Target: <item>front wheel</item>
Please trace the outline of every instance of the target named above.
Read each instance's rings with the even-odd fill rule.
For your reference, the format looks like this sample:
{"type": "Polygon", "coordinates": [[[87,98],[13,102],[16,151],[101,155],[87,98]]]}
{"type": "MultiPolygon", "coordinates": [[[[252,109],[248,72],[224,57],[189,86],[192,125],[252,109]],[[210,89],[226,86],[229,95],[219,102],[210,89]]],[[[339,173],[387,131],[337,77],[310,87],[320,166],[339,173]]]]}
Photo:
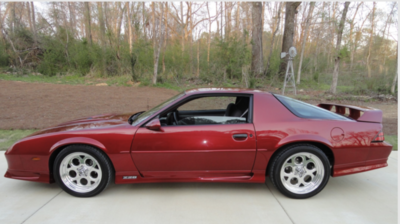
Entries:
{"type": "Polygon", "coordinates": [[[300,144],[287,147],[278,154],[273,161],[272,167],[270,171],[270,177],[272,182],[282,194],[292,198],[297,198],[299,199],[312,197],[320,192],[326,185],[329,179],[330,173],[330,164],[328,158],[320,149],[315,146],[307,144],[300,144]]]}
{"type": "Polygon", "coordinates": [[[82,197],[89,197],[97,195],[105,189],[111,181],[113,176],[111,164],[107,158],[98,150],[92,147],[83,145],[73,145],[65,148],[56,157],[53,168],[55,180],[62,189],[73,196],[82,197]]]}

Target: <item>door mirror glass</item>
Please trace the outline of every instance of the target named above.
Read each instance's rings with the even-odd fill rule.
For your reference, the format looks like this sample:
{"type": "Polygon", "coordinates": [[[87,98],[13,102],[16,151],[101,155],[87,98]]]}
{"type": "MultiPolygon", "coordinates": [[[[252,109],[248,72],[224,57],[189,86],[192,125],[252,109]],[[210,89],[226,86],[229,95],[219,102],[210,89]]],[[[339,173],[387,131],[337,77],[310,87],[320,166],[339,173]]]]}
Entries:
{"type": "Polygon", "coordinates": [[[146,128],[150,130],[160,130],[161,128],[161,124],[159,119],[157,118],[154,119],[145,125],[146,128]]]}

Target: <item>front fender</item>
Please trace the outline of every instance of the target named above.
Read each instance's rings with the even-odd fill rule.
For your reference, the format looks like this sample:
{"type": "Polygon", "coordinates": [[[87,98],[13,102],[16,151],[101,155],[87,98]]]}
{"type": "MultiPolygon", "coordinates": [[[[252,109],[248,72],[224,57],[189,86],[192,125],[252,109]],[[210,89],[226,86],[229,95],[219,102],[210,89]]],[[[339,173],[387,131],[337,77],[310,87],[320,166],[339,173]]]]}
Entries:
{"type": "Polygon", "coordinates": [[[91,145],[100,149],[104,151],[105,152],[107,152],[107,150],[105,146],[100,142],[94,139],[85,137],[71,137],[73,138],[69,138],[61,140],[52,145],[52,146],[49,151],[50,155],[51,154],[58,148],[65,145],[74,144],[84,144],[91,145]]]}

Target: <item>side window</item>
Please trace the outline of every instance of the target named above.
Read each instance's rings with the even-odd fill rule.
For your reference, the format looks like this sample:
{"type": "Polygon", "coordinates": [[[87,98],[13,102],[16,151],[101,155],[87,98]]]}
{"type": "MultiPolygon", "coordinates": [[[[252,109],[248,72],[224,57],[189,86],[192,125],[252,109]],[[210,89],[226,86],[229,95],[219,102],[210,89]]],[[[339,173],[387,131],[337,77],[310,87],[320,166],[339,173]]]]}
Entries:
{"type": "Polygon", "coordinates": [[[178,111],[184,111],[203,110],[225,110],[227,106],[231,103],[235,103],[236,97],[201,97],[203,98],[198,98],[188,102],[178,108],[178,111]]]}
{"type": "Polygon", "coordinates": [[[185,103],[174,110],[159,118],[163,126],[178,125],[194,125],[217,124],[233,124],[248,123],[249,112],[250,98],[249,96],[218,96],[213,97],[205,97],[197,98],[185,103]]]}

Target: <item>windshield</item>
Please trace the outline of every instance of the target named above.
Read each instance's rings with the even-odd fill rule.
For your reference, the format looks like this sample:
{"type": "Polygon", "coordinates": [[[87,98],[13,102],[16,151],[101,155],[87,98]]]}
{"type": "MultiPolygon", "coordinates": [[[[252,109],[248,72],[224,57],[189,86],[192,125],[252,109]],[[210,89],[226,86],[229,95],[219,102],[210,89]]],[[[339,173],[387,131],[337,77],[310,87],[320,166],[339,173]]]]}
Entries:
{"type": "Polygon", "coordinates": [[[141,114],[134,119],[132,125],[135,126],[138,124],[142,121],[153,115],[155,113],[167,105],[179,98],[185,95],[185,92],[182,92],[178,94],[164,102],[149,110],[141,114]]]}
{"type": "Polygon", "coordinates": [[[350,120],[350,119],[332,112],[313,105],[297,100],[291,98],[276,94],[273,95],[283,104],[294,114],[299,117],[305,118],[318,119],[344,120],[350,120]]]}

